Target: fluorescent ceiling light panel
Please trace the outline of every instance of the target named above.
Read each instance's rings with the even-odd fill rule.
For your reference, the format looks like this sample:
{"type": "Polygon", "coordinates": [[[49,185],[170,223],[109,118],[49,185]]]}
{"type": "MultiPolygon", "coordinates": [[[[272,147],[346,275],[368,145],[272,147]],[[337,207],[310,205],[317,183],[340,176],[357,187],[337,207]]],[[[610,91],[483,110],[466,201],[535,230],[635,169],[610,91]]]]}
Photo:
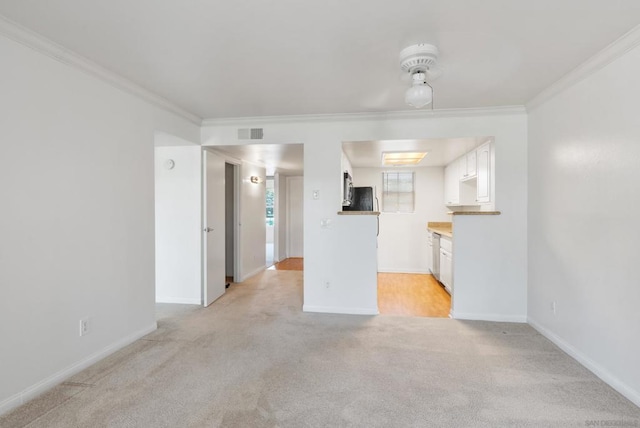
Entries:
{"type": "Polygon", "coordinates": [[[427,152],[382,152],[382,164],[386,166],[395,166],[412,165],[416,165],[420,163],[422,159],[426,156],[427,152]]]}

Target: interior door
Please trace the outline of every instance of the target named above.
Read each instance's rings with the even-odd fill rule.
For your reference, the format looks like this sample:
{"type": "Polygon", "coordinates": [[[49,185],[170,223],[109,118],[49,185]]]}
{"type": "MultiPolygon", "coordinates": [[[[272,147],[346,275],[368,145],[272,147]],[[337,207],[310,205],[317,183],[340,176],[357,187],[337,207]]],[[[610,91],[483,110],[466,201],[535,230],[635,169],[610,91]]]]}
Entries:
{"type": "Polygon", "coordinates": [[[204,250],[204,268],[203,305],[207,306],[224,294],[226,289],[225,268],[225,229],[225,160],[215,153],[204,151],[204,166],[203,170],[204,182],[203,190],[204,208],[203,234],[204,250]]]}

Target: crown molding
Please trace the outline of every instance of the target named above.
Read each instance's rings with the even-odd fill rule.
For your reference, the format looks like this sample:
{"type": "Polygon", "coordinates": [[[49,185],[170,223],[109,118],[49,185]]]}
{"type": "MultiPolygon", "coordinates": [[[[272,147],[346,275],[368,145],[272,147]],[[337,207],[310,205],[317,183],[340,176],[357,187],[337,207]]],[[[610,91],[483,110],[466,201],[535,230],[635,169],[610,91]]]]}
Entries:
{"type": "Polygon", "coordinates": [[[638,25],[571,71],[547,88],[541,92],[525,104],[527,111],[531,111],[570,87],[583,80],[598,71],[636,47],[640,45],[640,25],[638,25]]]}
{"type": "Polygon", "coordinates": [[[147,102],[179,116],[197,125],[201,125],[202,118],[186,110],[167,99],[156,94],[76,53],[13,21],[0,14],[0,34],[14,41],[67,65],[77,68],[115,87],[139,98],[147,102]]]}
{"type": "Polygon", "coordinates": [[[220,118],[206,119],[202,120],[202,126],[232,126],[239,125],[282,124],[309,122],[367,121],[376,120],[392,120],[455,117],[464,117],[526,114],[525,106],[502,106],[500,107],[421,110],[393,111],[385,112],[365,113],[324,114],[310,115],[294,115],[220,118]]]}

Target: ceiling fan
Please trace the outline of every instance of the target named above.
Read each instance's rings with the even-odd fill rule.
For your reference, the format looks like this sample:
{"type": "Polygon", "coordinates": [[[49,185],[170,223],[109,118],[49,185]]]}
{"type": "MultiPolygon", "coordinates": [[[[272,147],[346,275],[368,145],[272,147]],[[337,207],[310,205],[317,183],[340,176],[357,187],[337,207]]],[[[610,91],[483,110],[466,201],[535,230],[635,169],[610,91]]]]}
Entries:
{"type": "MultiPolygon", "coordinates": [[[[402,81],[412,86],[405,92],[405,102],[410,105],[416,108],[420,108],[430,104],[433,109],[433,89],[429,83],[441,76],[443,72],[441,67],[437,64],[439,53],[438,47],[430,44],[422,43],[407,47],[401,51],[399,56],[402,73],[402,81]]],[[[394,97],[395,87],[393,88],[388,88],[379,93],[371,95],[366,98],[363,106],[369,108],[383,108],[388,102],[391,97],[394,97]]]]}
{"type": "Polygon", "coordinates": [[[442,69],[437,66],[439,51],[437,47],[433,45],[424,43],[410,46],[404,49],[400,53],[400,62],[401,68],[406,74],[411,77],[411,86],[405,94],[405,102],[413,107],[418,108],[431,104],[433,109],[433,89],[428,82],[438,78],[442,73],[442,69]]]}

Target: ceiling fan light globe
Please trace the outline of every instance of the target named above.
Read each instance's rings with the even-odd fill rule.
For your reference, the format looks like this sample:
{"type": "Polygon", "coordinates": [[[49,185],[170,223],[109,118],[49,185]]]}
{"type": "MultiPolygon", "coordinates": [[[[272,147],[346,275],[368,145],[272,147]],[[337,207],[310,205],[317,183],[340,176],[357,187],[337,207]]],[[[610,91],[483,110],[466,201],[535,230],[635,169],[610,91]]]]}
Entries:
{"type": "Polygon", "coordinates": [[[433,98],[432,90],[430,86],[424,85],[414,85],[406,91],[405,96],[405,101],[407,104],[416,108],[421,108],[431,103],[433,98]]]}

